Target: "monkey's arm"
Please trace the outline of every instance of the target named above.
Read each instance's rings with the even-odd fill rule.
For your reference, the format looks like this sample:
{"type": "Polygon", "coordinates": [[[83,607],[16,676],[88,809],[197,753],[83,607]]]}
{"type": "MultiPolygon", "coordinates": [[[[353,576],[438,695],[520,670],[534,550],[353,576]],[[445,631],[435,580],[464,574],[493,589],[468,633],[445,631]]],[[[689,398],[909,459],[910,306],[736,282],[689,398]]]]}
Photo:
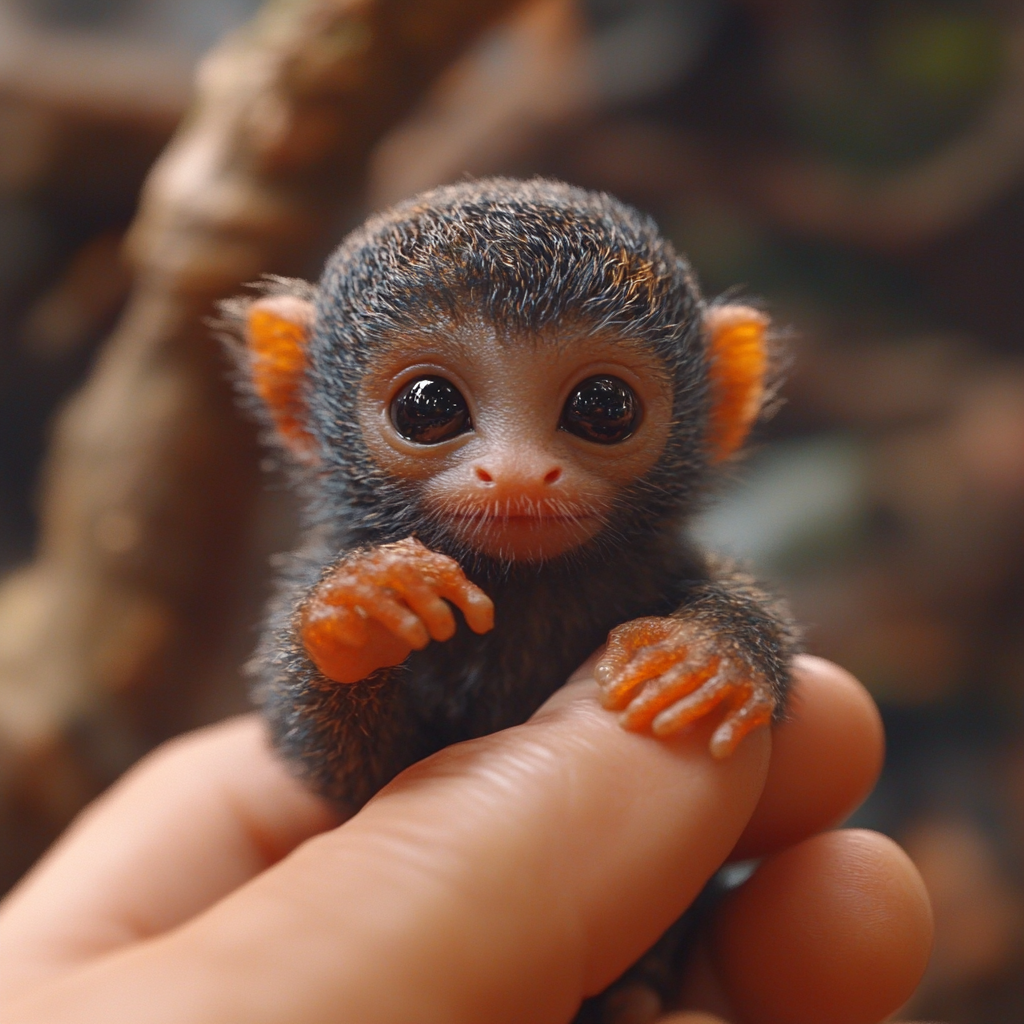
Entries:
{"type": "Polygon", "coordinates": [[[681,607],[672,616],[640,618],[611,630],[607,649],[595,669],[605,707],[622,711],[622,726],[634,730],[650,729],[658,736],[672,735],[721,706],[725,715],[711,740],[711,752],[718,757],[728,757],[747,733],[781,716],[785,709],[791,659],[800,648],[800,635],[785,603],[760,587],[751,577],[724,561],[710,564],[708,578],[691,584],[681,607]]]}
{"type": "Polygon", "coordinates": [[[471,628],[483,633],[493,622],[493,607],[486,595],[467,580],[456,563],[409,538],[395,544],[351,551],[331,563],[325,545],[315,542],[295,555],[285,586],[274,605],[250,672],[256,677],[254,696],[267,719],[275,746],[316,791],[350,809],[356,809],[400,771],[435,750],[437,743],[415,714],[406,672],[391,667],[403,661],[413,647],[424,647],[432,639],[447,640],[456,629],[446,598],[462,609],[471,628]]]}

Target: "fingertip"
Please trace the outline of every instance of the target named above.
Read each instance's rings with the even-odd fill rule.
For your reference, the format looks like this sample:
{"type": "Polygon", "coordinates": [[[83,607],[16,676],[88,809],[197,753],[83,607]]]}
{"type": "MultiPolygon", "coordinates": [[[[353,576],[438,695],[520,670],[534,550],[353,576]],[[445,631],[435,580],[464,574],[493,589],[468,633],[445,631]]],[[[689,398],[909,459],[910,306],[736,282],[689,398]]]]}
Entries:
{"type": "Polygon", "coordinates": [[[884,730],[879,712],[867,690],[849,673],[825,659],[804,655],[796,659],[787,718],[773,729],[773,754],[763,795],[731,859],[748,859],[779,850],[844,821],[868,795],[877,780],[884,758],[884,730]]]}
{"type": "Polygon", "coordinates": [[[595,652],[589,663],[592,667],[590,671],[593,678],[603,687],[609,685],[620,669],[617,660],[613,656],[607,644],[595,652]]]}
{"type": "Polygon", "coordinates": [[[439,642],[444,642],[452,638],[457,630],[455,619],[449,607],[443,602],[439,602],[443,607],[443,611],[436,608],[427,625],[432,639],[439,642]]]}
{"type": "Polygon", "coordinates": [[[709,753],[717,760],[723,760],[731,755],[738,743],[733,734],[726,724],[717,728],[709,742],[709,753]]]}
{"type": "Polygon", "coordinates": [[[599,702],[604,709],[610,711],[621,711],[625,706],[625,702],[612,691],[608,691],[603,688],[599,690],[598,697],[599,702]]]}
{"type": "Polygon", "coordinates": [[[760,724],[745,722],[730,714],[716,728],[709,743],[709,750],[712,756],[720,760],[731,756],[746,736],[757,729],[769,723],[763,720],[760,724]]]}
{"type": "Polygon", "coordinates": [[[416,615],[405,618],[398,633],[399,638],[410,645],[413,649],[421,650],[428,646],[431,640],[431,636],[425,624],[416,615]]]}
{"type": "Polygon", "coordinates": [[[766,1024],[876,1024],[908,1000],[927,966],[932,937],[932,913],[923,882],[907,855],[891,840],[879,834],[862,830],[847,830],[816,836],[767,860],[749,880],[719,910],[712,932],[712,956],[728,997],[741,1019],[766,1024]]]}
{"type": "Polygon", "coordinates": [[[467,623],[474,632],[481,634],[489,632],[494,627],[494,605],[490,598],[481,592],[479,596],[472,594],[464,611],[467,623]]]}
{"type": "Polygon", "coordinates": [[[445,626],[435,625],[431,626],[431,637],[434,641],[442,643],[446,642],[452,638],[456,632],[456,628],[453,622],[450,627],[446,625],[445,626]]]}

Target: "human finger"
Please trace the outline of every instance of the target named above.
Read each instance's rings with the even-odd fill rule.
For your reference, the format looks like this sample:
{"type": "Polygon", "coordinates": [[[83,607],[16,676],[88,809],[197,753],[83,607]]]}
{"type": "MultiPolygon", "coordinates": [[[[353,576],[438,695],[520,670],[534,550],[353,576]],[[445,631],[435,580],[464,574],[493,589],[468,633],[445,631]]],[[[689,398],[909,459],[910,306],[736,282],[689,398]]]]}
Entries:
{"type": "Polygon", "coordinates": [[[786,720],[774,728],[771,764],[765,788],[754,814],[730,859],[737,860],[759,857],[782,849],[843,821],[865,799],[877,780],[884,756],[884,733],[878,709],[864,687],[843,669],[821,658],[801,655],[794,664],[790,706],[786,720]]]}
{"type": "Polygon", "coordinates": [[[337,815],[289,774],[269,747],[262,723],[252,714],[171,741],[146,758],[80,816],[53,849],[0,906],[0,1005],[18,989],[106,952],[163,932],[194,915],[280,859],[307,838],[338,823],[337,815]]]}
{"type": "Polygon", "coordinates": [[[597,703],[594,681],[586,678],[564,688],[527,724],[444,750],[405,773],[343,827],[319,836],[198,918],[163,937],[111,957],[26,999],[12,1021],[83,1024],[87,1021],[203,1024],[236,1019],[256,1024],[358,1020],[362,1024],[473,1022],[555,1024],[569,1019],[582,998],[600,991],[634,961],[687,906],[736,841],[761,791],[770,750],[768,731],[753,737],[724,763],[707,756],[708,727],[667,742],[626,732],[597,703]]]}
{"type": "Polygon", "coordinates": [[[845,830],[818,835],[772,857],[716,911],[710,942],[711,960],[726,999],[741,1024],[874,1024],[888,1016],[907,1000],[922,977],[931,948],[932,928],[931,910],[923,882],[907,855],[887,837],[863,830],[845,830]]]}
{"type": "MultiPolygon", "coordinates": [[[[145,814],[124,813],[117,827],[122,858],[113,862],[108,878],[97,883],[78,864],[70,864],[77,897],[94,896],[79,913],[50,887],[43,887],[41,902],[51,910],[60,907],[60,926],[69,934],[83,922],[91,922],[99,932],[108,924],[108,915],[96,912],[96,903],[112,888],[124,895],[129,910],[134,896],[142,906],[149,904],[146,885],[133,893],[131,883],[134,876],[152,884],[172,907],[180,894],[174,885],[187,882],[189,899],[179,905],[179,920],[202,904],[204,890],[211,901],[232,887],[230,870],[224,872],[224,882],[204,887],[210,867],[230,867],[232,860],[215,846],[190,861],[174,843],[181,837],[203,835],[203,808],[216,807],[224,780],[231,785],[250,783],[243,806],[259,794],[267,795],[264,811],[289,808],[290,801],[274,804],[275,786],[262,787],[263,768],[268,767],[276,774],[283,775],[278,762],[269,755],[261,738],[255,750],[231,737],[235,727],[219,727],[195,738],[201,748],[213,753],[209,746],[221,735],[238,758],[227,780],[220,779],[208,761],[202,773],[181,773],[164,754],[187,758],[193,741],[184,739],[146,764],[106,800],[108,813],[116,813],[122,788],[135,793],[141,772],[148,772],[151,765],[165,770],[157,775],[173,782],[169,792],[182,798],[177,802],[156,791],[144,797],[150,810],[162,810],[166,834],[171,838],[164,863],[183,868],[168,874],[143,856],[137,874],[122,869],[144,845],[133,844],[129,820],[149,836],[159,836],[162,827],[145,814]],[[196,783],[194,793],[187,784],[190,779],[196,783]]],[[[803,829],[812,832],[849,810],[842,805],[843,786],[825,785],[808,795],[806,780],[831,778],[829,754],[842,753],[842,738],[854,738],[850,749],[854,752],[872,749],[872,743],[855,740],[858,735],[876,739],[873,745],[880,759],[880,730],[871,730],[878,717],[869,699],[848,675],[819,659],[806,659],[798,669],[798,714],[778,732],[768,786],[745,838],[756,843],[755,833],[777,837],[803,829]],[[793,795],[794,786],[805,788],[798,801],[813,812],[800,820],[787,813],[794,801],[772,802],[772,788],[783,798],[793,795]],[[844,723],[840,735],[833,735],[835,723],[844,723]],[[780,774],[780,763],[790,766],[780,774]]],[[[115,922],[110,937],[81,936],[68,953],[106,948],[138,933],[133,928],[123,929],[115,922]]],[[[0,956],[7,977],[18,964],[31,957],[32,943],[19,941],[13,954],[0,956]]],[[[38,927],[37,936],[48,942],[54,914],[30,912],[30,916],[38,927]]],[[[284,776],[290,794],[311,800],[299,786],[284,776]]],[[[870,772],[851,773],[863,790],[870,772]]],[[[172,915],[148,929],[155,930],[176,922],[172,915]]],[[[249,721],[250,739],[260,732],[256,723],[249,721]]],[[[71,862],[82,842],[71,843],[71,862]]],[[[844,755],[831,760],[847,765],[850,759],[844,755]]],[[[222,802],[231,810],[239,805],[237,800],[222,802]]],[[[59,860],[68,862],[64,843],[59,860]]],[[[218,763],[227,768],[230,759],[218,763]]],[[[6,931],[0,926],[0,942],[6,931]]]]}

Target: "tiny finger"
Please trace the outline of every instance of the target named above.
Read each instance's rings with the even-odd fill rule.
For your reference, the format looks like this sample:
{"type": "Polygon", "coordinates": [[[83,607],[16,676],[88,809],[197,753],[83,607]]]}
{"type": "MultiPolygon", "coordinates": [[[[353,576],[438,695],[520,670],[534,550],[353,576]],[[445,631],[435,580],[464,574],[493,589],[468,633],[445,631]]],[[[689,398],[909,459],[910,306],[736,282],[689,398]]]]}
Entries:
{"type": "Polygon", "coordinates": [[[662,677],[649,682],[623,713],[621,720],[624,727],[633,730],[646,729],[658,715],[677,701],[701,687],[713,677],[718,668],[718,658],[703,665],[697,665],[686,661],[666,671],[662,677]]]}
{"type": "Polygon", "coordinates": [[[494,624],[494,605],[490,597],[482,590],[463,576],[460,569],[458,580],[444,581],[438,589],[440,595],[455,604],[462,612],[469,626],[475,633],[482,634],[490,631],[494,624]]]}
{"type": "Polygon", "coordinates": [[[429,587],[423,584],[407,585],[403,595],[412,610],[421,619],[432,639],[443,642],[451,638],[456,630],[456,623],[450,606],[429,587]]]}
{"type": "Polygon", "coordinates": [[[656,736],[663,737],[677,732],[705,715],[721,702],[728,692],[730,684],[723,675],[711,677],[696,689],[659,713],[652,722],[652,730],[656,736]]]}
{"type": "Polygon", "coordinates": [[[640,645],[633,635],[634,631],[625,629],[621,626],[611,630],[608,636],[604,652],[595,666],[594,675],[599,683],[605,683],[610,681],[613,675],[625,667],[640,645]]]}
{"type": "MultiPolygon", "coordinates": [[[[638,652],[628,664],[602,691],[602,704],[610,710],[616,710],[625,706],[636,689],[643,684],[665,674],[676,665],[684,660],[688,652],[687,648],[680,644],[670,644],[666,642],[648,647],[638,652]]],[[[648,692],[646,687],[641,697],[648,692]]]]}
{"type": "Polygon", "coordinates": [[[713,734],[709,746],[712,755],[720,759],[730,756],[745,736],[754,730],[770,723],[775,703],[753,694],[738,710],[729,713],[713,734]]]}
{"type": "Polygon", "coordinates": [[[306,644],[318,647],[334,646],[340,643],[352,647],[363,647],[367,642],[368,636],[364,617],[360,615],[352,608],[341,605],[328,606],[318,603],[306,611],[303,621],[302,637],[306,644]]]}
{"type": "Polygon", "coordinates": [[[658,644],[669,637],[678,626],[677,622],[661,617],[647,617],[629,621],[613,629],[609,634],[604,653],[595,667],[594,674],[599,684],[605,685],[611,683],[613,679],[630,661],[637,652],[645,648],[658,644]]]}
{"type": "Polygon", "coordinates": [[[379,622],[394,634],[415,649],[422,649],[430,643],[430,635],[422,620],[407,606],[383,591],[377,591],[365,603],[365,610],[368,615],[379,622]]]}
{"type": "Polygon", "coordinates": [[[614,649],[610,640],[606,650],[595,664],[593,672],[594,677],[600,686],[604,687],[611,683],[622,671],[628,663],[630,655],[621,644],[616,645],[614,649]]]}

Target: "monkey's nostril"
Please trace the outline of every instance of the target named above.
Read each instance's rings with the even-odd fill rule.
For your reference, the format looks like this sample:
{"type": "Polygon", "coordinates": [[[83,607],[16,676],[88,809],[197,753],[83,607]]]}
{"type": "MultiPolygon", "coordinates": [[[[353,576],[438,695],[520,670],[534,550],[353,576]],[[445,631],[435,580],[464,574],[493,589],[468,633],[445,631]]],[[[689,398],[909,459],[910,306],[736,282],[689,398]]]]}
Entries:
{"type": "Polygon", "coordinates": [[[478,466],[475,469],[475,473],[477,477],[481,482],[489,484],[494,482],[493,477],[487,470],[482,467],[478,466]]]}
{"type": "Polygon", "coordinates": [[[555,467],[546,474],[543,479],[545,484],[554,484],[559,480],[562,474],[562,471],[560,467],[555,467]]]}

